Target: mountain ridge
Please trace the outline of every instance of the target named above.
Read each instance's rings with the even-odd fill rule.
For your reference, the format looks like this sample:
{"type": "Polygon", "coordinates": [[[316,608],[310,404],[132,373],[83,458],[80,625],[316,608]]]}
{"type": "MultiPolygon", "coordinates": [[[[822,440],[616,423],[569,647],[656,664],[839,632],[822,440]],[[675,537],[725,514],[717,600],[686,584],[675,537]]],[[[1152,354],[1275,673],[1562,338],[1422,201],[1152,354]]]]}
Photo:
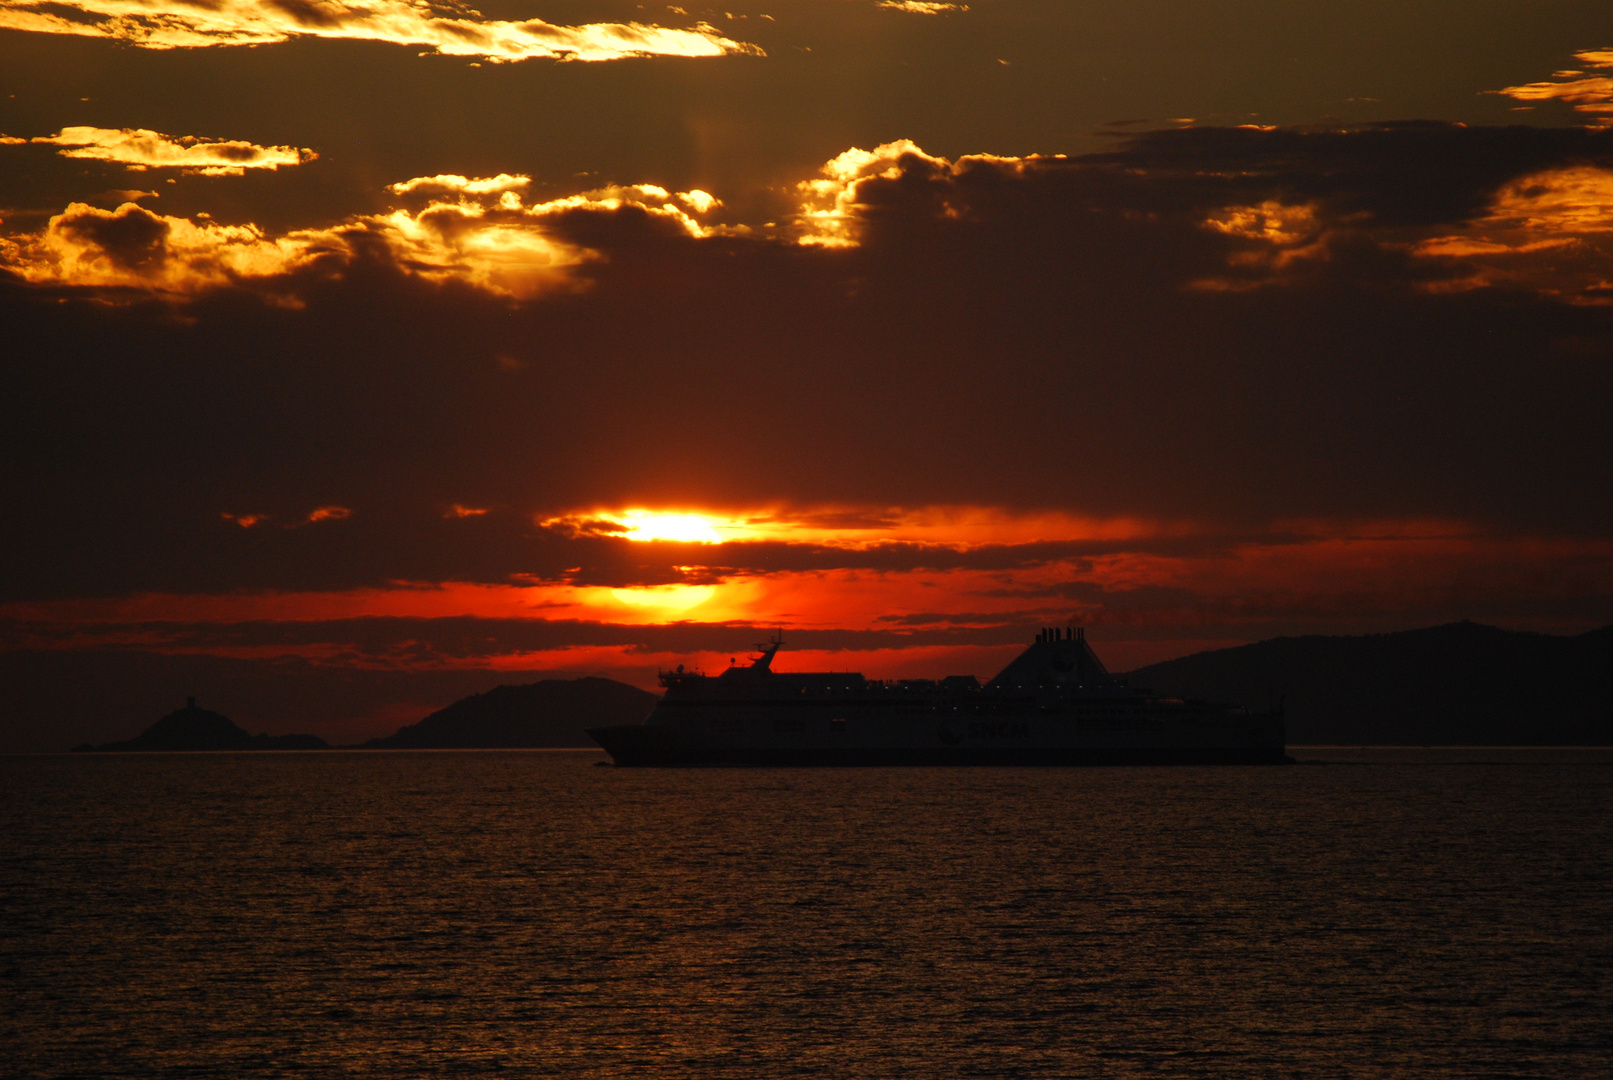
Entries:
{"type": "Polygon", "coordinates": [[[598,748],[585,731],[590,727],[640,723],[660,699],[656,694],[607,678],[592,676],[568,680],[548,679],[529,684],[505,685],[465,697],[386,737],[368,740],[360,746],[367,749],[440,749],[576,747],[598,748]]]}
{"type": "Polygon", "coordinates": [[[1508,630],[1464,620],[1430,628],[1369,635],[1284,637],[1192,655],[1139,668],[1127,675],[1133,683],[1159,693],[1233,701],[1259,708],[1285,702],[1289,744],[1323,743],[1405,745],[1613,745],[1613,625],[1570,637],[1508,630]]]}

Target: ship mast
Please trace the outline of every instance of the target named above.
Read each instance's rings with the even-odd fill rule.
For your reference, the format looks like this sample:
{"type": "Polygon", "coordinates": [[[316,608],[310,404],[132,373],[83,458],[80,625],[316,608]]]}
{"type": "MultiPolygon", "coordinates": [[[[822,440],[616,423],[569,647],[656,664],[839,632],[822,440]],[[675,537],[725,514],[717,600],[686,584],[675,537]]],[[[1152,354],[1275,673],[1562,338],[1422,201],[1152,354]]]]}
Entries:
{"type": "Polygon", "coordinates": [[[771,639],[755,646],[761,655],[752,660],[751,669],[762,672],[769,672],[773,657],[783,644],[782,631],[779,627],[771,639]]]}

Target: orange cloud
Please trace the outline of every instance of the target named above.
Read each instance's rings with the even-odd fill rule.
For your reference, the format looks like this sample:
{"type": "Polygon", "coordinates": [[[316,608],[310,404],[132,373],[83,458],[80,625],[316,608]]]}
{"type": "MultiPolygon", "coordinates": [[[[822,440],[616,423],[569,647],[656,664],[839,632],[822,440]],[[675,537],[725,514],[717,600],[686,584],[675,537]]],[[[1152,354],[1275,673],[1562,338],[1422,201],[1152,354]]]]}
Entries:
{"type": "MultiPolygon", "coordinates": [[[[1581,70],[1565,70],[1555,74],[1551,80],[1504,88],[1496,93],[1519,100],[1533,102],[1559,100],[1569,103],[1575,111],[1588,115],[1591,127],[1613,127],[1613,76],[1588,75],[1581,70]]],[[[1579,51],[1574,58],[1586,67],[1601,70],[1613,69],[1613,49],[1579,51]]]]}
{"type": "MultiPolygon", "coordinates": [[[[336,505],[330,505],[317,508],[309,513],[302,521],[289,524],[283,527],[291,528],[328,520],[344,520],[351,517],[353,513],[351,509],[336,505]]],[[[252,528],[270,520],[271,514],[234,514],[223,511],[219,516],[224,520],[230,521],[244,528],[252,528]]]]}
{"type": "Polygon", "coordinates": [[[1460,277],[1436,283],[1435,288],[1458,290],[1497,285],[1523,286],[1579,303],[1608,304],[1613,298],[1613,170],[1586,165],[1544,171],[1509,183],[1499,190],[1487,214],[1460,232],[1431,237],[1412,246],[1412,253],[1420,258],[1446,260],[1464,271],[1460,277]]]}
{"type": "Polygon", "coordinates": [[[1250,243],[1231,253],[1227,259],[1229,266],[1239,271],[1241,276],[1207,278],[1192,282],[1190,288],[1203,291],[1239,291],[1275,281],[1280,273],[1299,260],[1326,258],[1327,231],[1314,204],[1287,204],[1273,199],[1257,205],[1227,207],[1203,221],[1204,228],[1250,243]]]}
{"type": "Polygon", "coordinates": [[[431,49],[445,55],[475,57],[494,62],[512,62],[536,58],[595,61],[651,56],[713,57],[734,54],[764,55],[760,47],[727,39],[706,23],[684,30],[634,23],[601,23],[567,27],[536,20],[512,21],[485,20],[465,7],[444,5],[441,12],[428,3],[403,0],[215,0],[193,4],[169,0],[0,0],[0,29],[105,38],[151,49],[270,44],[301,37],[380,41],[431,49]]]}
{"type": "Polygon", "coordinates": [[[190,136],[174,137],[143,129],[109,129],[85,126],[64,127],[57,135],[26,140],[33,143],[63,146],[60,156],[118,163],[136,171],[152,168],[175,168],[204,175],[242,175],[246,169],[277,169],[283,166],[294,166],[317,159],[315,151],[287,146],[262,146],[239,140],[212,140],[190,136]]]}
{"type": "Polygon", "coordinates": [[[1444,262],[1441,274],[1412,278],[1412,286],[1426,292],[1455,292],[1496,285],[1523,288],[1577,303],[1608,303],[1613,269],[1613,170],[1588,164],[1544,170],[1506,183],[1494,192],[1487,212],[1471,221],[1434,227],[1378,225],[1369,213],[1329,213],[1316,203],[1290,204],[1277,201],[1225,208],[1207,217],[1201,226],[1238,242],[1225,258],[1227,273],[1192,281],[1188,287],[1201,291],[1241,291],[1294,280],[1305,265],[1327,261],[1340,240],[1369,243],[1391,252],[1405,252],[1424,264],[1414,275],[1444,262]]]}

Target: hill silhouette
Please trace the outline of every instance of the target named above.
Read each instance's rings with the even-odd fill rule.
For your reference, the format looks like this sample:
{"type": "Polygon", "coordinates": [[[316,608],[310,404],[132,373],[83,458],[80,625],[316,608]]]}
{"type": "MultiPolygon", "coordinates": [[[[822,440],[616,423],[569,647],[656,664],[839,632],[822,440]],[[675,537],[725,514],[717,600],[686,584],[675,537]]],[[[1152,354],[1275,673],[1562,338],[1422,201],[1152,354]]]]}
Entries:
{"type": "Polygon", "coordinates": [[[251,735],[223,715],[198,707],[191,697],[186,707],[169,713],[133,739],[96,745],[84,744],[73,749],[78,752],[118,752],[256,750],[300,750],[328,748],[328,743],[318,736],[297,734],[274,736],[265,734],[251,735]]]}
{"type": "Polygon", "coordinates": [[[657,695],[611,679],[588,677],[570,680],[546,680],[524,685],[506,685],[466,697],[389,736],[364,742],[367,749],[598,747],[585,731],[590,727],[633,724],[643,721],[658,701],[657,695]]]}
{"type": "Polygon", "coordinates": [[[1613,626],[1570,637],[1507,630],[1466,621],[1421,630],[1360,636],[1280,638],[1239,647],[1200,653],[1130,672],[1131,683],[1161,693],[1233,701],[1263,708],[1285,698],[1290,744],[1477,745],[1613,745],[1613,626]]]}

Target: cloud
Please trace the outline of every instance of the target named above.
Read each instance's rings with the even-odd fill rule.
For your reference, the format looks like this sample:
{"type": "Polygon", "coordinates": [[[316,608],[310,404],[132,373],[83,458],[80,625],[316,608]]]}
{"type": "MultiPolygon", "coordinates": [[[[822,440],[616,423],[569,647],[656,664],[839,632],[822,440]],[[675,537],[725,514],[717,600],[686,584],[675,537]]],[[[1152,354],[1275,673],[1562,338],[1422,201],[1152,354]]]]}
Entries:
{"type": "Polygon", "coordinates": [[[0,0],[0,29],[106,38],[145,48],[162,49],[271,44],[301,37],[380,41],[431,49],[441,54],[509,63],[533,58],[598,61],[649,56],[711,57],[736,54],[763,55],[759,47],[726,39],[705,23],[686,31],[636,23],[603,23],[564,27],[537,20],[511,21],[485,20],[464,9],[395,0],[218,0],[202,4],[137,0],[0,0]]]}
{"type": "Polygon", "coordinates": [[[455,174],[444,174],[431,177],[420,177],[388,185],[387,190],[400,196],[420,192],[433,194],[450,193],[462,193],[471,195],[500,194],[507,191],[520,191],[530,186],[531,178],[524,175],[514,175],[501,173],[494,177],[482,178],[469,178],[455,174]]]}
{"type": "Polygon", "coordinates": [[[1117,215],[1147,215],[1156,242],[1176,249],[1166,273],[1177,289],[1230,293],[1363,273],[1413,289],[1457,291],[1494,286],[1534,290],[1580,303],[1604,303],[1613,271],[1613,247],[1604,241],[1613,207],[1613,145],[1599,132],[1578,130],[1543,136],[1539,129],[1476,129],[1444,124],[1386,124],[1346,130],[1239,128],[1145,133],[1111,153],[1066,157],[968,155],[952,160],[928,154],[908,139],[845,152],[823,166],[820,177],[797,185],[803,201],[795,222],[797,243],[831,250],[906,241],[941,227],[961,231],[1003,228],[1029,202],[1073,225],[1078,214],[1090,225],[1117,215]],[[1507,256],[1481,272],[1472,256],[1507,256]],[[1217,240],[1200,244],[1181,233],[1188,228],[1217,240]],[[1197,262],[1203,273],[1181,276],[1197,262]]]}
{"type": "MultiPolygon", "coordinates": [[[[1613,127],[1613,76],[1589,75],[1579,70],[1565,70],[1555,74],[1551,80],[1504,88],[1496,93],[1522,101],[1533,102],[1559,100],[1570,104],[1575,111],[1586,114],[1590,125],[1596,127],[1613,127]]],[[[1575,54],[1575,59],[1586,67],[1598,70],[1613,70],[1613,49],[1583,50],[1575,54]]]]}
{"type": "Polygon", "coordinates": [[[942,2],[931,2],[931,0],[879,0],[877,7],[913,14],[932,15],[955,12],[968,12],[968,5],[942,2]]]}
{"type": "Polygon", "coordinates": [[[1112,639],[1154,643],[1155,656],[1184,641],[1242,640],[1293,632],[1343,632],[1448,621],[1464,610],[1551,629],[1573,629],[1604,614],[1613,593],[1613,552],[1606,540],[1572,542],[1488,536],[1456,522],[1424,521],[1308,522],[1287,538],[1252,539],[1213,554],[1175,555],[1121,549],[1101,558],[1010,568],[870,573],[862,567],[730,576],[703,586],[443,585],[314,592],[235,593],[223,596],[148,594],[118,599],[16,603],[0,606],[0,636],[11,649],[64,650],[108,648],[260,658],[280,657],[345,668],[543,667],[563,665],[565,650],[595,647],[623,648],[622,667],[672,655],[744,649],[760,626],[783,625],[793,653],[844,650],[918,654],[936,646],[1012,647],[1042,621],[1076,621],[1112,639]],[[1555,561],[1541,573],[1542,544],[1555,561]]]}
{"type": "Polygon", "coordinates": [[[1613,304],[1613,168],[1576,165],[1534,174],[1506,184],[1498,191],[1488,214],[1469,223],[1463,230],[1423,239],[1411,249],[1417,257],[1455,267],[1459,276],[1432,283],[1432,287],[1450,290],[1507,286],[1531,288],[1560,296],[1576,304],[1613,304]]]}
{"type": "MultiPolygon", "coordinates": [[[[1613,530],[1608,502],[1585,495],[1613,484],[1605,418],[1613,408],[1613,312],[1588,300],[1607,258],[1600,188],[1613,132],[1400,125],[1357,130],[1157,131],[1085,158],[939,157],[907,142],[839,155],[802,198],[832,212],[832,246],[712,224],[676,193],[645,183],[535,201],[528,189],[409,191],[396,209],[283,236],[139,209],[74,207],[45,229],[16,238],[0,300],[9,356],[0,390],[10,514],[0,516],[0,597],[392,590],[388,582],[527,584],[544,603],[587,603],[619,620],[701,619],[726,604],[741,615],[825,610],[861,594],[872,615],[992,611],[969,591],[996,575],[1007,614],[1070,601],[1062,585],[1187,587],[1157,569],[1179,559],[1203,576],[1247,546],[1298,550],[1296,521],[1325,521],[1338,557],[1391,551],[1352,522],[1449,520],[1480,536],[1537,538],[1511,549],[1518,611],[1537,578],[1605,598],[1601,558],[1574,545],[1613,530]],[[695,516],[726,543],[650,539],[630,510],[695,516]],[[686,612],[620,600],[692,600],[665,587],[717,589],[686,612]],[[288,529],[322,505],[352,508],[348,520],[288,529]],[[219,512],[268,517],[245,529],[219,512]],[[1194,286],[1216,277],[1240,285],[1218,292],[1194,286]]],[[[1472,560],[1453,558],[1442,588],[1453,606],[1505,560],[1472,560]]],[[[1417,612],[1439,607],[1408,572],[1393,579],[1417,612]]],[[[1203,609],[1225,621],[1245,580],[1203,609]]],[[[1336,585],[1368,589],[1371,560],[1336,585]]],[[[1304,579],[1319,599],[1335,587],[1321,571],[1304,579]]]]}
{"type": "Polygon", "coordinates": [[[798,243],[826,247],[853,247],[860,239],[860,227],[873,209],[862,193],[865,185],[876,180],[923,183],[923,178],[942,178],[964,168],[971,159],[961,159],[956,167],[945,159],[927,155],[913,140],[903,139],[877,146],[872,152],[853,147],[826,163],[820,170],[820,178],[800,182],[796,187],[804,200],[796,220],[799,227],[798,243]]]}
{"type": "Polygon", "coordinates": [[[1472,129],[1460,125],[1392,124],[1349,130],[1284,130],[1214,129],[1142,136],[1110,158],[1112,165],[1139,169],[1157,192],[1167,184],[1178,204],[1159,204],[1154,212],[1199,214],[1199,228],[1226,239],[1219,267],[1189,283],[1193,289],[1234,291],[1347,276],[1421,290],[1460,291],[1495,285],[1592,303],[1613,270],[1613,248],[1605,242],[1613,176],[1613,144],[1598,130],[1472,129]],[[1506,255],[1508,261],[1482,270],[1472,256],[1506,255]]]}
{"type": "Polygon", "coordinates": [[[192,136],[174,137],[143,129],[109,129],[85,126],[65,127],[58,135],[33,138],[28,142],[61,146],[60,156],[118,163],[136,171],[152,168],[174,168],[204,175],[241,175],[248,169],[276,170],[282,166],[296,166],[316,159],[318,155],[311,150],[285,146],[268,147],[238,140],[211,140],[192,136]]]}
{"type": "Polygon", "coordinates": [[[423,208],[356,217],[326,228],[296,230],[273,238],[254,225],[227,225],[157,214],[129,201],[111,211],[76,202],[50,220],[40,233],[0,239],[0,263],[29,283],[48,286],[146,291],[172,297],[192,296],[214,288],[259,283],[271,289],[304,272],[338,273],[360,258],[382,258],[427,281],[460,281],[498,296],[526,297],[580,286],[571,271],[599,257],[597,252],[566,238],[567,227],[583,217],[628,211],[682,236],[701,237],[709,233],[694,215],[721,204],[703,191],[674,194],[654,185],[613,186],[524,207],[518,194],[528,178],[503,175],[477,181],[455,176],[415,179],[391,186],[399,194],[446,192],[458,199],[432,198],[423,208]]]}
{"type": "Polygon", "coordinates": [[[51,219],[42,233],[0,240],[0,262],[30,284],[135,290],[182,295],[243,280],[270,278],[306,265],[331,251],[327,238],[317,233],[300,233],[272,240],[253,225],[230,226],[157,214],[129,201],[111,211],[76,202],[51,219]]]}
{"type": "Polygon", "coordinates": [[[803,203],[784,236],[711,220],[723,202],[705,191],[672,192],[655,184],[616,185],[526,204],[529,176],[420,176],[388,186],[408,207],[272,237],[256,227],[166,217],[125,205],[111,212],[76,203],[39,233],[0,241],[0,259],[27,281],[56,286],[142,288],[177,297],[254,280],[271,289],[315,267],[336,273],[357,258],[381,258],[428,281],[464,283],[502,297],[528,298],[589,287],[602,261],[621,257],[620,245],[642,248],[651,236],[741,243],[759,255],[780,240],[823,252],[952,241],[1006,228],[1034,246],[1068,229],[1157,234],[1147,250],[1162,260],[1156,284],[1205,292],[1236,292],[1358,273],[1391,274],[1407,288],[1452,291],[1500,285],[1601,304],[1612,270],[1605,236],[1613,152],[1605,133],[1401,124],[1350,130],[1201,129],[1144,133],[1114,151],[1082,157],[967,155],[952,160],[929,154],[909,139],[844,151],[797,188],[803,203]],[[1054,232],[1038,232],[1030,213],[1043,213],[1054,232]],[[1506,256],[1485,271],[1476,270],[1478,256],[1506,256]],[[137,231],[146,248],[128,248],[137,231]]]}
{"type": "Polygon", "coordinates": [[[90,198],[97,202],[110,202],[117,206],[127,202],[136,202],[144,198],[158,198],[160,193],[156,191],[149,191],[138,189],[112,189],[90,198]]]}

